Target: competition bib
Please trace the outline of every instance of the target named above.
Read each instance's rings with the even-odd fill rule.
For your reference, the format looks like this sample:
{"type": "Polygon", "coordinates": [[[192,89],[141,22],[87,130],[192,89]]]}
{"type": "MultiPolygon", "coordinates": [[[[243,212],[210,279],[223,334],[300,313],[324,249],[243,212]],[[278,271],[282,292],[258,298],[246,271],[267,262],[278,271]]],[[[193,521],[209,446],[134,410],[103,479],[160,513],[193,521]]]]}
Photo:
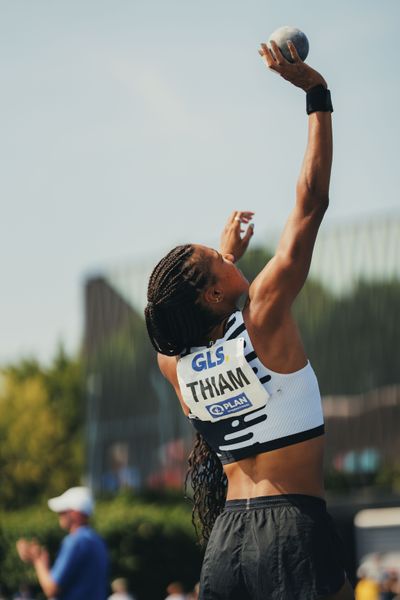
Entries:
{"type": "Polygon", "coordinates": [[[237,338],[219,344],[208,349],[192,353],[179,359],[177,365],[177,374],[181,392],[184,401],[190,409],[191,413],[203,421],[209,421],[214,422],[250,412],[265,406],[269,395],[247,362],[244,353],[244,338],[237,338]]]}

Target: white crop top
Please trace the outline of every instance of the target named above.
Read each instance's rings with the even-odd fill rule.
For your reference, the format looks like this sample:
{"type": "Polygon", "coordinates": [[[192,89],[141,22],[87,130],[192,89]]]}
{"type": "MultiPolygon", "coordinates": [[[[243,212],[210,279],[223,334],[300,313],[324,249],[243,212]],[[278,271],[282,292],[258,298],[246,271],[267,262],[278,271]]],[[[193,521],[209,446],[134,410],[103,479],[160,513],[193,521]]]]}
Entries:
{"type": "MultiPolygon", "coordinates": [[[[247,382],[246,375],[238,368],[236,374],[232,371],[217,381],[215,377],[204,379],[198,383],[186,382],[179,377],[179,360],[178,365],[178,378],[183,396],[192,393],[197,403],[211,394],[213,403],[209,412],[222,411],[221,406],[229,406],[229,410],[219,421],[206,420],[203,413],[192,409],[188,416],[192,424],[217,454],[224,465],[241,459],[301,442],[322,435],[324,431],[324,422],[320,394],[317,379],[309,361],[305,367],[293,373],[285,374],[276,373],[263,365],[256,355],[244,323],[241,311],[237,311],[229,319],[224,337],[212,346],[217,348],[215,356],[219,356],[218,346],[236,338],[243,338],[245,360],[262,385],[256,384],[264,389],[265,399],[262,406],[252,410],[251,403],[245,406],[247,399],[238,384],[247,382]],[[233,387],[234,391],[227,402],[221,402],[220,398],[221,380],[226,387],[233,387]],[[194,412],[201,414],[200,419],[194,412]]],[[[207,348],[190,349],[182,357],[183,362],[188,355],[199,358],[201,350],[207,355],[207,348]]],[[[201,361],[194,362],[201,365],[201,361]]],[[[215,366],[215,361],[210,364],[215,366]]]]}

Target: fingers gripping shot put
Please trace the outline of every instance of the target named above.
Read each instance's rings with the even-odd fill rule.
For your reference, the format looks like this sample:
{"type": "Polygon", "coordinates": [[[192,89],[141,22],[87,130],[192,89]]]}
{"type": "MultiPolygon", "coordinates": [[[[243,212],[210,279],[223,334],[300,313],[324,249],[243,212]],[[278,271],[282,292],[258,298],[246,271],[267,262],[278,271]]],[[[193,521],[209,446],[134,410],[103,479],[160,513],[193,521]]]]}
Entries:
{"type": "Polygon", "coordinates": [[[271,40],[275,41],[284,57],[290,62],[294,62],[287,43],[290,42],[294,45],[301,60],[303,61],[307,58],[309,50],[309,43],[305,34],[297,28],[288,26],[284,26],[274,31],[269,38],[268,46],[271,51],[271,40]]]}
{"type": "Polygon", "coordinates": [[[188,479],[193,489],[193,521],[207,547],[201,572],[200,595],[201,600],[307,600],[325,599],[346,600],[354,597],[342,564],[343,552],[324,500],[323,473],[324,424],[317,378],[309,362],[291,311],[293,302],[306,281],[318,229],[328,205],[329,185],[332,159],[331,100],[326,81],[318,72],[302,61],[293,42],[287,41],[291,61],[287,60],[273,39],[269,46],[262,43],[259,52],[267,67],[305,92],[308,118],[308,141],[296,188],[296,200],[273,257],[250,285],[235,264],[246,250],[252,236],[254,212],[233,211],[223,231],[219,250],[196,244],[185,244],[174,248],[156,265],[150,277],[145,315],[149,337],[158,354],[159,367],[174,389],[186,416],[196,431],[196,441],[189,459],[188,479]],[[238,300],[244,293],[248,299],[239,311],[238,300]]]}

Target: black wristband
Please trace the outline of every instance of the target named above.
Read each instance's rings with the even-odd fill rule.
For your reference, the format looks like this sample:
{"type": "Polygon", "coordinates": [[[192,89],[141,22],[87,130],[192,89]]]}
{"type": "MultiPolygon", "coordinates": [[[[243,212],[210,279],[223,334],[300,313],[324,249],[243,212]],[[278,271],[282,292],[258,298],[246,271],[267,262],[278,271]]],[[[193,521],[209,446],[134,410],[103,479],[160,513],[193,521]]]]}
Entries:
{"type": "Polygon", "coordinates": [[[314,112],[320,111],[325,112],[333,112],[333,108],[331,98],[330,90],[326,88],[321,84],[312,88],[306,92],[306,110],[308,115],[314,112]]]}

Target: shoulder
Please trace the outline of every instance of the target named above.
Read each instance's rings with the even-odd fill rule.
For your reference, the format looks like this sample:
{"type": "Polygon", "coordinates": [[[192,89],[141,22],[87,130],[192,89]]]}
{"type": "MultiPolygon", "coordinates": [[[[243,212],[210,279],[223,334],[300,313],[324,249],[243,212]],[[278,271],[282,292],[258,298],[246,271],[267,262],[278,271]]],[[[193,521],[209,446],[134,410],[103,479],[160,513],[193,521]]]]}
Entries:
{"type": "Polygon", "coordinates": [[[158,363],[160,370],[163,375],[169,382],[172,386],[180,402],[183,411],[187,416],[189,413],[189,409],[185,403],[184,403],[180,389],[177,373],[177,362],[179,357],[175,356],[168,356],[158,353],[157,357],[158,363]]]}
{"type": "Polygon", "coordinates": [[[69,534],[63,538],[61,544],[61,551],[65,552],[67,551],[76,544],[76,536],[73,534],[69,534]]]}
{"type": "Polygon", "coordinates": [[[159,368],[162,374],[169,382],[174,388],[179,387],[177,373],[177,364],[179,357],[175,356],[168,356],[158,353],[157,358],[159,368]]]}
{"type": "Polygon", "coordinates": [[[105,542],[101,535],[91,527],[87,527],[86,530],[87,539],[88,539],[92,540],[95,544],[103,546],[105,546],[105,542]]]}
{"type": "Polygon", "coordinates": [[[174,369],[176,373],[176,364],[178,357],[172,356],[167,356],[158,352],[157,357],[157,361],[161,372],[168,380],[172,374],[173,374],[174,369]]]}
{"type": "Polygon", "coordinates": [[[76,534],[70,537],[75,538],[74,542],[82,548],[92,548],[96,546],[101,547],[105,547],[105,543],[101,536],[93,529],[90,527],[84,526],[86,527],[81,527],[77,530],[76,534]]]}

